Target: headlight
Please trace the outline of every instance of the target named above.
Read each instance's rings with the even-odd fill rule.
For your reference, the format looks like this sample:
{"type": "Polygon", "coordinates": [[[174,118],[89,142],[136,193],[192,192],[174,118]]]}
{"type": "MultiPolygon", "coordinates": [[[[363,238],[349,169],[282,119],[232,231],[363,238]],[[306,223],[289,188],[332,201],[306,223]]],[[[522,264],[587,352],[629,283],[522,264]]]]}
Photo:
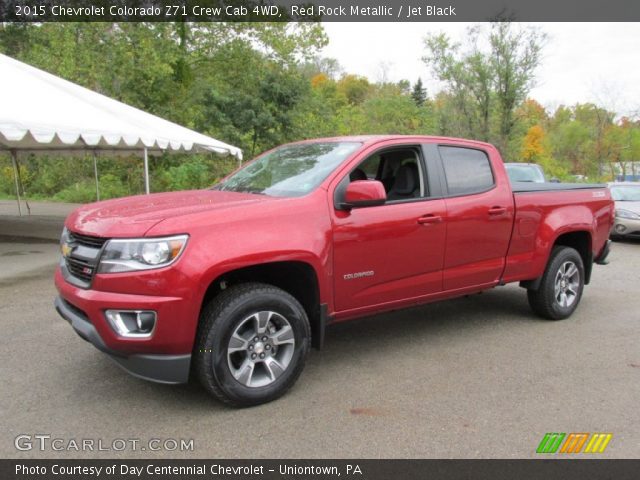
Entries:
{"type": "Polygon", "coordinates": [[[164,267],[174,263],[184,249],[188,238],[187,234],[163,238],[119,239],[108,240],[103,251],[97,273],[113,273],[152,269],[164,267]]]}
{"type": "Polygon", "coordinates": [[[70,237],[68,229],[64,227],[61,235],[60,242],[60,250],[63,257],[66,257],[70,255],[72,249],[70,245],[70,237]]]}
{"type": "Polygon", "coordinates": [[[615,214],[616,217],[630,219],[640,219],[640,215],[631,211],[623,209],[616,209],[615,214]]]}

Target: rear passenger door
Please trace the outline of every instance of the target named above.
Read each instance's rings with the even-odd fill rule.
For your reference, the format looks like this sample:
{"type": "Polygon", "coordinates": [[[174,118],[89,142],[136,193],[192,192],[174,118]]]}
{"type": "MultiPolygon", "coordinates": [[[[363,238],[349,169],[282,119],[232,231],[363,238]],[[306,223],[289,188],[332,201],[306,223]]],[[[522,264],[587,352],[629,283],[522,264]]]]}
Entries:
{"type": "Polygon", "coordinates": [[[490,155],[494,155],[494,161],[501,161],[495,150],[485,150],[481,148],[455,145],[437,145],[437,150],[441,160],[443,181],[446,193],[447,227],[447,238],[444,259],[443,286],[445,291],[491,285],[498,282],[502,274],[511,235],[514,209],[512,192],[507,181],[500,182],[493,171],[490,155]]]}
{"type": "Polygon", "coordinates": [[[446,213],[439,180],[430,177],[420,145],[401,145],[393,144],[366,152],[339,181],[334,197],[334,213],[333,217],[335,305],[336,311],[363,310],[376,305],[400,303],[419,297],[440,292],[442,288],[442,275],[446,222],[446,213]],[[384,205],[344,210],[337,208],[339,192],[350,182],[364,179],[381,181],[385,186],[387,201],[384,205]]]}

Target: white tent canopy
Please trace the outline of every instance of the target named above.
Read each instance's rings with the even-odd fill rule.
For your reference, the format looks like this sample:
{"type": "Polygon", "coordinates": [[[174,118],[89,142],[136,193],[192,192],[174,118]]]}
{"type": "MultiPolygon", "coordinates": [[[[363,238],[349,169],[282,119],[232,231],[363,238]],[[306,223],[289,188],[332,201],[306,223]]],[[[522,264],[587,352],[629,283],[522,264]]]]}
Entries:
{"type": "Polygon", "coordinates": [[[0,53],[0,150],[11,152],[15,163],[17,151],[73,154],[87,152],[107,152],[111,155],[139,153],[145,156],[145,188],[149,192],[147,155],[165,152],[212,152],[220,154],[230,154],[241,160],[243,155],[240,149],[140,110],[8,57],[0,53]]]}

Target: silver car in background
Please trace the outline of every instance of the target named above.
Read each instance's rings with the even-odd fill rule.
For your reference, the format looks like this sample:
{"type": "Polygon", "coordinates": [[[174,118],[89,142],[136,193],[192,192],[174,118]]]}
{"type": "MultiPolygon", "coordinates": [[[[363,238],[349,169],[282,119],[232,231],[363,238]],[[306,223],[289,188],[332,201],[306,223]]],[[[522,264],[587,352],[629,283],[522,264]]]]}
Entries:
{"type": "Polygon", "coordinates": [[[546,182],[544,171],[540,165],[531,163],[505,163],[505,168],[511,182],[525,182],[542,183],[546,182]]]}
{"type": "Polygon", "coordinates": [[[612,239],[629,238],[633,238],[640,239],[640,183],[624,182],[618,183],[610,183],[609,187],[612,197],[615,202],[615,221],[610,234],[612,239]]]}

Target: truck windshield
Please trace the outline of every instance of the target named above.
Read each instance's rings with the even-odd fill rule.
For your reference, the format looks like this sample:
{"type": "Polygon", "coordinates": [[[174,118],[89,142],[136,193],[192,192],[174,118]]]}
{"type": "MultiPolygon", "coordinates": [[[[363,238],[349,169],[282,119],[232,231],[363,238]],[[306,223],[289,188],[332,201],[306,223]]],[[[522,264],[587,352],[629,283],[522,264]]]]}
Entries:
{"type": "Polygon", "coordinates": [[[255,193],[281,197],[293,197],[302,196],[312,191],[342,162],[362,144],[358,142],[327,142],[286,145],[278,148],[261,156],[220,183],[212,188],[218,190],[255,193]]]}

